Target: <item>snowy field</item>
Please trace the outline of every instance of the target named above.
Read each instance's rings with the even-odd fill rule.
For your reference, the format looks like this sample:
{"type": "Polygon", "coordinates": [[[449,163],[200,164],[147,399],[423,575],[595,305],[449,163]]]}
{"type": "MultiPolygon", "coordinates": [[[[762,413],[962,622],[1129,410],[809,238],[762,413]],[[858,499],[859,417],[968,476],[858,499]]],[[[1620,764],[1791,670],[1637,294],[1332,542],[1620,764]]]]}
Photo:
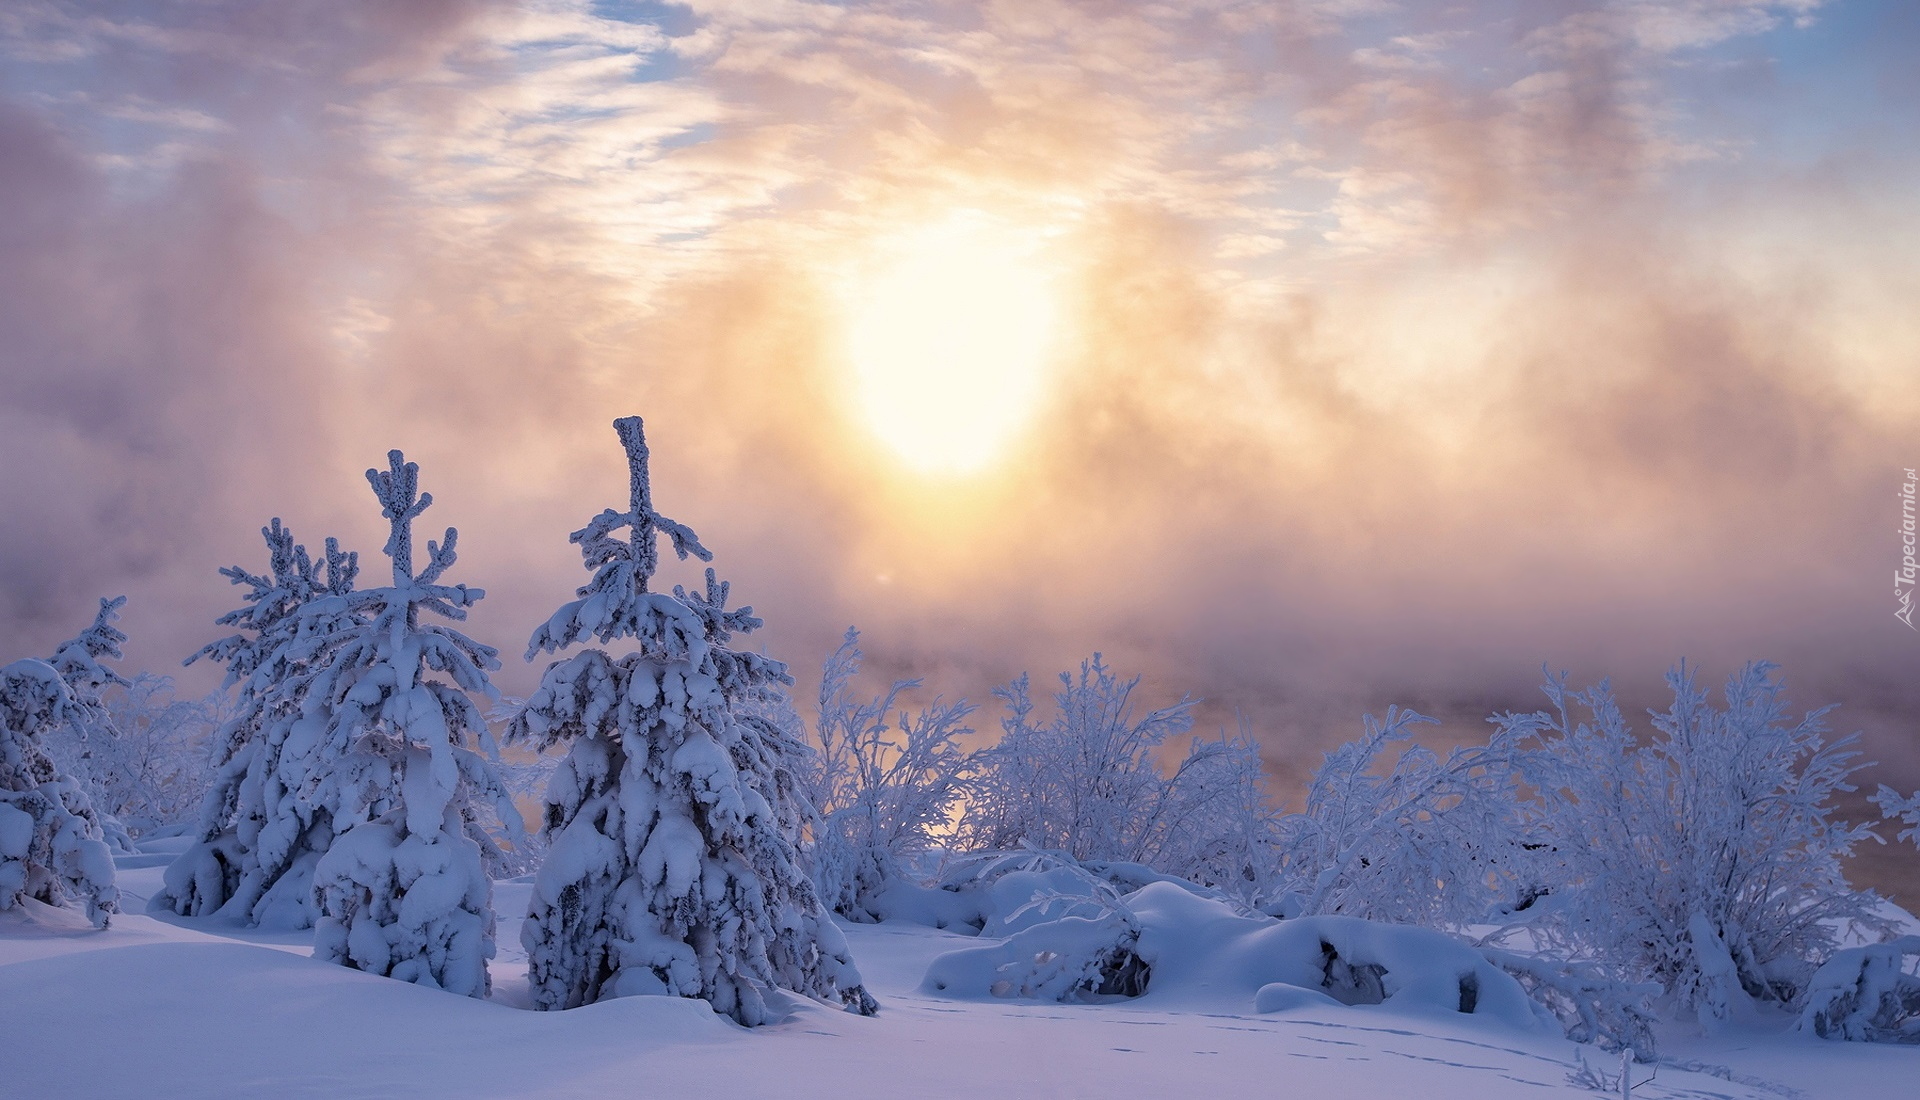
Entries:
{"type": "MultiPolygon", "coordinates": [[[[1597,1095],[1571,1082],[1583,1054],[1599,1070],[1618,1069],[1611,1057],[1563,1040],[1457,1014],[1315,1004],[1262,1015],[1241,992],[1195,984],[1100,1006],[941,998],[920,991],[930,964],[941,955],[997,942],[904,923],[844,926],[854,955],[883,1007],[871,1020],[804,1002],[783,1022],[748,1031],[714,1014],[701,1001],[631,997],[560,1013],[528,1012],[524,962],[517,954],[517,921],[503,919],[491,1004],[312,961],[307,936],[265,934],[140,913],[171,853],[159,850],[119,861],[127,911],[100,933],[75,914],[39,906],[0,915],[0,1095],[12,1100],[45,1098],[702,1096],[707,1097],[983,1097],[1242,1096],[1530,1098],[1597,1095]]],[[[1637,1066],[1633,1096],[1650,1098],[1901,1097],[1920,1091],[1920,1050],[1827,1042],[1767,1029],[1712,1039],[1665,1034],[1661,1066],[1637,1066]]],[[[502,915],[524,910],[528,886],[501,882],[494,901],[502,915]]]]}

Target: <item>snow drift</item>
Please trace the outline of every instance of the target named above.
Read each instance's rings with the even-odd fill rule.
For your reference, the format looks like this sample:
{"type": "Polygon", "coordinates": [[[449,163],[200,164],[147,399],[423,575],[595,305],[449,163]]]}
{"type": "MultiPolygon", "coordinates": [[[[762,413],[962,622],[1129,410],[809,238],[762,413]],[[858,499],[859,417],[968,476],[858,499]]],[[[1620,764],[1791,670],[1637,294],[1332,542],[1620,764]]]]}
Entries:
{"type": "Polygon", "coordinates": [[[1276,1012],[1307,1006],[1382,1004],[1402,1012],[1463,1014],[1529,1033],[1558,1033],[1551,1016],[1533,1003],[1515,980],[1465,944],[1437,932],[1337,916],[1280,921],[1242,916],[1223,902],[1202,897],[1170,883],[1156,881],[1103,907],[1094,899],[1067,901],[1073,913],[1026,926],[1000,943],[947,953],[931,963],[920,992],[955,999],[987,998],[1095,1001],[1137,990],[1142,1002],[1165,1008],[1276,1012]]]}

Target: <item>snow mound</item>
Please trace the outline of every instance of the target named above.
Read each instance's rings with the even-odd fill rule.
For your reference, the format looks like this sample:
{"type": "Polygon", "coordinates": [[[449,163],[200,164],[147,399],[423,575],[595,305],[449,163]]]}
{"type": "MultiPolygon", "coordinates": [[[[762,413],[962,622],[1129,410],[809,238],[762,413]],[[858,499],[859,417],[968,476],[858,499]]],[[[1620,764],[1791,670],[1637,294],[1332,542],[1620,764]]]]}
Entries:
{"type": "Polygon", "coordinates": [[[82,913],[72,909],[50,905],[33,898],[22,898],[16,905],[0,911],[0,935],[13,938],[84,936],[101,931],[82,913]]]}
{"type": "Polygon", "coordinates": [[[948,953],[933,960],[919,991],[949,999],[1025,999],[1092,1002],[1137,992],[1142,1006],[1225,1012],[1278,1012],[1311,1005],[1381,1005],[1402,1013],[1460,1015],[1530,1033],[1559,1034],[1559,1028],[1513,979],[1470,947],[1435,931],[1341,917],[1311,917],[1281,922],[1242,916],[1222,902],[1201,897],[1170,883],[1150,883],[1097,913],[1098,900],[1075,901],[1069,914],[1022,927],[1002,942],[948,953]]]}

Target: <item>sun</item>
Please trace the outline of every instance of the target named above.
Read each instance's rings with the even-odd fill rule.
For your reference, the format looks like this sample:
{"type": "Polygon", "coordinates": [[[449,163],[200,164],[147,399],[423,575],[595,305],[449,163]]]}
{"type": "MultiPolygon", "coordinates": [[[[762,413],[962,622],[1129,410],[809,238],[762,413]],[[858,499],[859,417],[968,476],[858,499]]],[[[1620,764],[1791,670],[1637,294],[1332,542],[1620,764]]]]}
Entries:
{"type": "Polygon", "coordinates": [[[848,293],[847,356],[854,399],[865,423],[907,466],[926,474],[964,475],[989,465],[1037,412],[1045,393],[1059,326],[1056,278],[1043,261],[1044,234],[1019,232],[981,216],[968,215],[897,237],[881,248],[869,274],[848,293]]]}

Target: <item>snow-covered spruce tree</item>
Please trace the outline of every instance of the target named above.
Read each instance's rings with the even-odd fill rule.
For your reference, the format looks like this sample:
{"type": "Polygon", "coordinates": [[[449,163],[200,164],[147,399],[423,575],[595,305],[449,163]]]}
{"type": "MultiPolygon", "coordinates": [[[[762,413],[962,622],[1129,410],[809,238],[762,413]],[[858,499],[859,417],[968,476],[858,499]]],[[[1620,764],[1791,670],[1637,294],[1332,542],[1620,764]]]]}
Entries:
{"type": "Polygon", "coordinates": [[[125,595],[111,598],[102,597],[94,622],[74,638],[60,644],[47,662],[57,670],[70,689],[74,706],[89,714],[94,722],[105,722],[101,693],[111,686],[124,686],[129,682],[100,661],[107,656],[118,659],[123,656],[120,646],[127,641],[127,635],[113,625],[126,601],[125,595]]]}
{"type": "Polygon", "coordinates": [[[519,832],[518,815],[488,756],[496,754],[482,712],[471,696],[498,699],[486,672],[498,667],[495,651],[446,626],[422,622],[423,613],[461,621],[484,591],[438,582],[455,560],[456,530],[448,527],[442,543],[428,542],[428,566],[415,572],[411,524],[433,501],[417,491],[418,467],[389,451],[389,470],[366,473],[390,526],[391,586],[332,596],[357,613],[334,620],[331,632],[315,640],[282,759],[328,762],[303,780],[295,793],[327,811],[336,835],[313,869],[313,889],[321,912],[315,927],[315,957],[372,973],[481,998],[490,990],[487,961],[494,953],[494,917],[484,852],[493,845],[478,822],[475,797],[488,798],[510,832],[519,832]],[[475,738],[488,755],[468,747],[475,738]]]}
{"type": "Polygon", "coordinates": [[[291,929],[310,927],[318,916],[312,890],[313,868],[336,834],[330,807],[312,800],[311,786],[331,768],[340,750],[338,743],[313,736],[310,725],[294,736],[315,662],[331,652],[343,634],[365,626],[368,606],[352,599],[359,559],[329,538],[321,561],[317,562],[277,517],[261,531],[269,553],[268,571],[259,575],[235,565],[220,570],[234,585],[245,587],[242,605],[216,620],[240,631],[205,646],[185,663],[206,657],[226,666],[225,689],[238,689],[231,713],[214,734],[210,758],[213,773],[200,807],[199,842],[174,861],[150,907],[193,916],[220,915],[246,924],[291,929]]]}
{"type": "Polygon", "coordinates": [[[884,695],[862,702],[850,689],[862,658],[856,629],[849,628],[839,648],[825,661],[819,693],[814,803],[821,817],[814,835],[814,878],[828,907],[853,920],[877,920],[874,902],[881,888],[901,874],[904,859],[926,850],[949,824],[950,813],[968,781],[974,755],[961,748],[956,739],[974,732],[962,723],[975,708],[963,701],[951,704],[937,698],[912,717],[904,709],[888,724],[898,696],[921,685],[918,679],[895,681],[884,695]]]}
{"type": "Polygon", "coordinates": [[[59,772],[40,744],[46,733],[82,719],[65,678],[49,663],[28,658],[0,667],[0,910],[15,908],[24,898],[62,907],[79,900],[96,927],[105,927],[118,902],[113,863],[97,819],[78,780],[59,772]]]}
{"type": "Polygon", "coordinates": [[[67,722],[48,733],[44,746],[58,769],[74,778],[86,793],[110,848],[131,852],[133,843],[124,825],[109,811],[108,789],[125,778],[113,773],[113,744],[119,734],[101,694],[111,687],[125,687],[130,683],[102,662],[102,658],[121,658],[126,634],[113,625],[126,601],[126,596],[102,598],[94,622],[77,636],[60,644],[46,662],[57,670],[68,687],[72,704],[67,722]]]}
{"type": "Polygon", "coordinates": [[[1628,729],[1607,682],[1581,692],[1568,688],[1566,675],[1549,676],[1544,687],[1553,711],[1497,717],[1500,735],[1520,738],[1523,782],[1537,794],[1525,806],[1532,820],[1523,827],[1540,881],[1550,884],[1553,894],[1528,914],[1532,942],[1564,956],[1595,961],[1626,981],[1660,983],[1671,1008],[1691,1013],[1709,1027],[1726,1020],[1750,1001],[1796,1002],[1848,923],[1877,929],[1873,894],[1852,890],[1842,875],[1842,861],[1870,827],[1838,819],[1834,798],[1861,766],[1852,736],[1826,742],[1825,708],[1791,721],[1772,664],[1756,661],[1728,679],[1724,708],[1715,708],[1684,663],[1666,676],[1675,701],[1653,717],[1654,734],[1643,743],[1628,729]],[[1571,717],[1574,705],[1588,712],[1588,722],[1571,717]]]}
{"type": "Polygon", "coordinates": [[[712,559],[691,530],[653,511],[642,422],[632,416],[614,422],[630,466],[630,508],[603,512],[572,536],[594,577],[532,636],[527,658],[592,637],[604,645],[628,637],[639,648],[618,658],[597,647],[552,663],[508,736],[541,749],[569,746],[547,795],[543,830],[551,851],[537,878],[523,935],[534,1002],[542,1009],[565,1009],[616,996],[651,993],[701,998],[745,1026],[769,1020],[768,990],[782,987],[871,1015],[876,1009],[798,857],[795,835],[802,821],[800,779],[793,768],[798,747],[755,710],[758,698],[790,681],[779,661],[729,648],[730,635],[760,627],[750,608],[725,609],[728,587],[707,570],[706,594],[649,592],[663,533],[679,555],[712,559]]]}

